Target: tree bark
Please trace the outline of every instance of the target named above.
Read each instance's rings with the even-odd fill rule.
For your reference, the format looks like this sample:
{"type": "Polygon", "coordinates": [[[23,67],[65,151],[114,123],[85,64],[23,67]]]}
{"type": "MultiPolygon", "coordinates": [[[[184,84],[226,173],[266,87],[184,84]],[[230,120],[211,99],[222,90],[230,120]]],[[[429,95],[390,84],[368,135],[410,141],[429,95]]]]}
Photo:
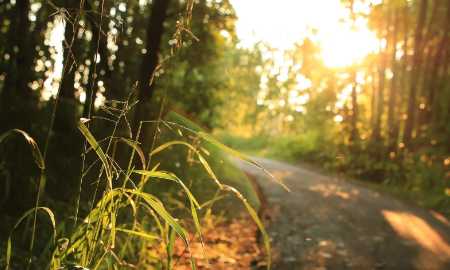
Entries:
{"type": "Polygon", "coordinates": [[[394,22],[393,26],[394,28],[392,31],[392,45],[391,64],[393,76],[392,75],[391,81],[388,106],[388,112],[389,134],[389,143],[388,152],[395,152],[397,143],[398,135],[398,130],[399,132],[398,126],[395,115],[395,110],[397,94],[397,76],[398,78],[397,70],[398,72],[396,56],[397,48],[396,49],[397,41],[397,32],[399,24],[399,19],[398,10],[394,10],[393,17],[394,22]]]}
{"type": "Polygon", "coordinates": [[[426,34],[423,41],[424,47],[427,47],[426,54],[422,57],[427,60],[422,61],[422,81],[420,91],[420,108],[418,114],[416,133],[416,138],[420,138],[422,134],[426,129],[428,115],[427,111],[431,101],[429,99],[430,84],[431,84],[434,76],[432,72],[433,60],[434,59],[433,52],[438,50],[437,46],[432,42],[433,34],[435,34],[434,26],[436,19],[437,21],[438,1],[436,0],[433,3],[432,12],[427,25],[426,34]]]}
{"type": "Polygon", "coordinates": [[[405,145],[409,145],[412,137],[412,132],[414,128],[415,119],[416,111],[416,97],[417,85],[419,80],[420,70],[420,66],[422,58],[422,33],[425,21],[425,17],[427,8],[428,0],[421,0],[420,3],[419,13],[417,25],[415,32],[414,39],[414,54],[412,58],[412,64],[410,84],[408,102],[407,114],[407,118],[405,122],[405,128],[403,136],[403,141],[405,145]]]}
{"type": "MultiPolygon", "coordinates": [[[[140,126],[141,121],[146,120],[150,120],[151,114],[150,103],[152,99],[154,91],[154,83],[150,84],[153,73],[158,64],[158,55],[164,30],[163,24],[166,18],[166,13],[169,6],[170,0],[154,0],[152,4],[146,39],[146,50],[147,50],[140,68],[139,95],[140,102],[136,106],[132,129],[135,134],[140,126]]],[[[139,138],[141,139],[143,149],[148,150],[149,133],[150,129],[148,124],[142,126],[139,138]]]]}
{"type": "Polygon", "coordinates": [[[431,123],[431,128],[427,131],[432,132],[436,131],[435,128],[437,117],[441,112],[440,103],[436,96],[440,96],[441,89],[443,88],[443,83],[445,79],[449,62],[448,55],[445,56],[445,49],[449,46],[450,22],[450,0],[446,0],[446,14],[443,26],[443,35],[440,41],[435,55],[432,69],[428,99],[428,106],[426,107],[427,111],[427,118],[431,123]],[[439,79],[438,77],[441,72],[441,76],[439,79]],[[440,73],[440,68],[442,70],[440,73]]]}
{"type": "Polygon", "coordinates": [[[351,141],[355,141],[358,136],[358,130],[357,126],[358,116],[358,107],[357,100],[356,85],[357,87],[356,78],[356,72],[357,74],[356,68],[353,68],[350,75],[350,79],[352,84],[352,90],[351,94],[352,100],[352,108],[351,131],[351,135],[349,139],[351,141]]]}
{"type": "MultiPolygon", "coordinates": [[[[385,104],[384,101],[385,75],[387,63],[387,50],[389,45],[388,40],[388,34],[386,37],[386,45],[383,52],[380,44],[379,61],[377,70],[378,74],[378,93],[377,102],[378,100],[377,112],[375,120],[375,127],[373,133],[374,138],[375,142],[380,143],[382,142],[381,133],[381,117],[383,113],[385,104]]],[[[388,15],[387,25],[386,29],[388,29],[390,25],[390,12],[389,10],[388,15]]],[[[380,32],[383,28],[383,23],[381,19],[380,24],[380,32]]]]}
{"type": "Polygon", "coordinates": [[[27,85],[34,79],[33,60],[33,54],[35,51],[29,30],[31,22],[28,17],[30,9],[30,5],[29,1],[18,1],[15,6],[11,9],[11,18],[14,18],[15,22],[10,24],[8,34],[8,44],[5,52],[10,55],[5,71],[6,75],[5,84],[2,90],[0,105],[0,120],[5,129],[16,128],[23,129],[26,131],[30,131],[35,113],[36,105],[37,101],[34,97],[32,89],[27,85]]]}

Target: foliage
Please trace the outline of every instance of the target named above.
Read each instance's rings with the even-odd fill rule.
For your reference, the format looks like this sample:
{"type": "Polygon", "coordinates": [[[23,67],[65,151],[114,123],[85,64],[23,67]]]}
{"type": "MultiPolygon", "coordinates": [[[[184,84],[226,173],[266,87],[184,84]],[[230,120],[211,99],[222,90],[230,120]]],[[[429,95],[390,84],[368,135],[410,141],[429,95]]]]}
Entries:
{"type": "MultiPolygon", "coordinates": [[[[210,215],[213,203],[220,209],[232,210],[236,214],[246,208],[262,232],[269,252],[267,235],[254,209],[259,209],[259,201],[242,171],[234,166],[234,159],[218,152],[222,151],[262,168],[250,159],[221,144],[184,118],[170,111],[162,114],[166,100],[213,127],[216,106],[221,102],[220,95],[228,78],[222,74],[221,64],[225,61],[223,51],[233,56],[230,52],[237,41],[234,31],[235,13],[228,1],[220,1],[213,5],[208,1],[170,1],[163,13],[163,29],[158,41],[143,38],[145,33],[153,32],[155,12],[165,0],[143,1],[99,1],[79,0],[39,2],[31,1],[0,2],[0,12],[3,16],[0,27],[2,35],[10,37],[0,43],[0,50],[4,56],[0,61],[0,119],[5,127],[20,127],[0,135],[1,176],[6,179],[5,196],[1,203],[0,213],[4,220],[0,226],[1,231],[14,231],[6,242],[2,233],[0,249],[5,251],[0,257],[0,267],[13,268],[53,269],[85,267],[89,269],[117,269],[125,265],[149,269],[173,268],[176,263],[173,251],[177,234],[190,252],[187,228],[194,224],[195,232],[202,246],[202,223],[204,215],[210,215]],[[13,132],[22,133],[30,144],[37,168],[24,165],[28,161],[23,144],[16,143],[13,132]],[[46,210],[52,219],[53,236],[42,221],[39,208],[46,210]],[[147,66],[143,56],[152,54],[157,57],[156,68],[147,66]],[[145,80],[150,81],[155,93],[147,96],[145,80]],[[202,52],[199,58],[189,50],[182,50],[186,46],[202,52]],[[230,191],[236,195],[223,200],[222,191],[230,191]],[[144,135],[140,133],[142,125],[154,131],[144,135]],[[42,156],[37,145],[45,145],[42,156]],[[167,95],[169,83],[174,88],[167,95]],[[35,198],[36,207],[29,209],[35,198]],[[31,246],[27,246],[31,230],[31,246]]],[[[195,263],[191,253],[191,265],[195,270],[195,263]]]]}
{"type": "MultiPolygon", "coordinates": [[[[448,213],[450,193],[447,174],[450,168],[448,140],[448,105],[444,100],[448,100],[450,83],[448,55],[450,51],[449,35],[450,5],[448,1],[412,1],[391,0],[373,4],[362,1],[341,1],[349,13],[341,19],[341,24],[358,35],[366,25],[378,43],[376,49],[364,56],[353,59],[350,52],[346,59],[339,55],[325,55],[320,30],[312,29],[290,49],[271,48],[269,44],[261,43],[254,50],[262,53],[261,80],[247,82],[249,88],[259,89],[254,94],[253,103],[246,103],[246,111],[255,111],[251,126],[241,119],[216,132],[230,144],[247,153],[265,155],[295,162],[306,162],[395,190],[400,189],[416,202],[448,213]],[[328,57],[346,62],[330,65],[328,57]]],[[[347,47],[358,49],[370,40],[349,39],[341,46],[335,44],[337,54],[347,52],[347,47]]],[[[240,91],[232,104],[224,104],[225,110],[230,110],[246,97],[245,91],[240,91]]]]}

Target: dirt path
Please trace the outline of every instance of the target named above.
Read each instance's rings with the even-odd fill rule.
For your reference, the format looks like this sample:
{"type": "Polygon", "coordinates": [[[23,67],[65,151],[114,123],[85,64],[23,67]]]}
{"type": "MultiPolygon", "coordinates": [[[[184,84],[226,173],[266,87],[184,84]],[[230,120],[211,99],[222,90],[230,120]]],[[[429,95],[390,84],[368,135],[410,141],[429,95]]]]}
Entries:
{"type": "Polygon", "coordinates": [[[291,195],[266,174],[249,164],[241,162],[243,169],[253,175],[260,187],[269,207],[272,217],[267,227],[267,232],[271,242],[273,269],[280,270],[313,269],[317,270],[332,269],[353,269],[357,270],[376,269],[427,270],[425,269],[450,270],[450,222],[440,215],[389,196],[297,167],[280,162],[261,158],[253,159],[286,184],[292,190],[291,195]]]}

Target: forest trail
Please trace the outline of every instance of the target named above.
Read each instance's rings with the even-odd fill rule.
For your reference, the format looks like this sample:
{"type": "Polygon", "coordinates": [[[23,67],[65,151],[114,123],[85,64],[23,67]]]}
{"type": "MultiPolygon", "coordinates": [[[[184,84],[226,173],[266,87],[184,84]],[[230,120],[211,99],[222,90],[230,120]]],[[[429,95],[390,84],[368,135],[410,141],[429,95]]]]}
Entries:
{"type": "Polygon", "coordinates": [[[393,197],[336,179],[321,175],[299,167],[268,159],[251,157],[284,183],[293,193],[287,191],[263,171],[243,161],[239,162],[242,168],[254,177],[259,185],[268,205],[266,228],[271,244],[272,269],[282,270],[311,269],[317,270],[334,269],[394,269],[398,270],[425,269],[439,270],[450,269],[450,222],[438,214],[393,197]]]}

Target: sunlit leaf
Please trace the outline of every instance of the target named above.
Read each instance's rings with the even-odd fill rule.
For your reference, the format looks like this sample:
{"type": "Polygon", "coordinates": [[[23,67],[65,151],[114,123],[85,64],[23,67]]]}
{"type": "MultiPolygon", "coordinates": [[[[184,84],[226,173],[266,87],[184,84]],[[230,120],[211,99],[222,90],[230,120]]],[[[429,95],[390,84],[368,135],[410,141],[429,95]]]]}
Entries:
{"type": "Polygon", "coordinates": [[[267,255],[268,256],[267,269],[268,270],[270,269],[271,260],[270,259],[270,245],[268,237],[264,227],[261,221],[258,216],[258,215],[255,211],[247,202],[243,200],[243,202],[248,210],[250,214],[256,223],[262,234],[264,239],[267,255]]]}
{"type": "Polygon", "coordinates": [[[172,145],[184,145],[188,147],[196,153],[199,158],[199,159],[205,168],[208,173],[214,180],[218,181],[217,177],[216,177],[211,168],[207,162],[200,153],[197,149],[190,144],[186,142],[180,141],[170,141],[160,146],[151,152],[150,155],[153,155],[163,150],[172,145]]]}
{"type": "Polygon", "coordinates": [[[200,206],[189,190],[180,179],[173,174],[169,172],[150,171],[140,170],[132,170],[131,172],[139,174],[150,177],[154,177],[173,181],[180,183],[188,194],[190,195],[190,200],[191,198],[197,207],[199,207],[200,206]]]}
{"type": "Polygon", "coordinates": [[[120,228],[116,228],[116,231],[119,231],[140,236],[151,239],[155,239],[162,240],[161,238],[154,236],[141,232],[130,230],[120,228]]]}
{"type": "Polygon", "coordinates": [[[86,138],[93,149],[94,149],[101,160],[105,169],[107,176],[107,177],[110,182],[110,187],[112,190],[111,177],[111,173],[109,170],[109,164],[105,155],[98,143],[84,124],[86,120],[82,118],[78,122],[78,127],[83,134],[86,138]]]}
{"type": "Polygon", "coordinates": [[[136,191],[128,191],[131,193],[141,197],[162,217],[166,220],[169,224],[177,233],[188,246],[191,257],[191,261],[192,269],[195,269],[195,266],[191,251],[190,250],[189,244],[185,234],[180,226],[170,214],[150,197],[145,193],[140,192],[136,191]]]}
{"type": "Polygon", "coordinates": [[[231,154],[236,157],[245,161],[255,166],[264,171],[268,174],[281,185],[287,190],[290,192],[289,188],[288,188],[278,179],[265,169],[257,163],[252,160],[244,155],[220,143],[202,132],[197,132],[181,125],[176,124],[174,123],[166,122],[164,123],[168,123],[176,125],[185,129],[197,135],[216,146],[217,147],[231,154]]]}

